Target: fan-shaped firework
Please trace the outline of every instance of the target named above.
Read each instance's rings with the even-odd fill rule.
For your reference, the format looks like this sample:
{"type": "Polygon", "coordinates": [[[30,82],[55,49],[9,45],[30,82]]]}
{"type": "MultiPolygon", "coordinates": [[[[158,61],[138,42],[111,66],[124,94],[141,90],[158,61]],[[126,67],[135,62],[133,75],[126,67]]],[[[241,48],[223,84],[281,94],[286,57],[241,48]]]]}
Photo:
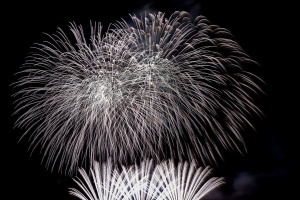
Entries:
{"type": "Polygon", "coordinates": [[[70,194],[84,200],[97,200],[101,199],[112,200],[110,199],[117,200],[121,199],[126,200],[151,200],[170,199],[199,200],[208,193],[225,183],[223,177],[213,177],[212,168],[208,166],[206,167],[199,167],[194,163],[181,162],[177,164],[170,160],[156,165],[150,160],[145,160],[140,165],[136,165],[129,167],[122,167],[121,170],[114,168],[111,162],[105,163],[101,165],[95,162],[89,174],[83,169],[80,169],[80,175],[73,179],[75,181],[77,188],[70,188],[70,194]]]}
{"type": "Polygon", "coordinates": [[[228,30],[211,24],[204,16],[197,17],[194,21],[190,20],[186,12],[176,12],[168,19],[162,13],[145,15],[140,18],[131,15],[132,23],[123,22],[114,23],[104,35],[100,24],[91,27],[90,40],[86,40],[81,26],[71,24],[70,28],[75,38],[74,45],[69,39],[67,35],[60,29],[56,35],[52,35],[50,41],[37,45],[37,51],[30,56],[24,65],[24,70],[20,72],[21,78],[14,84],[20,89],[16,94],[17,100],[16,113],[22,113],[16,123],[16,127],[23,127],[27,129],[24,135],[30,134],[32,149],[41,144],[47,167],[52,167],[58,162],[60,171],[64,168],[69,172],[75,171],[82,160],[91,165],[94,159],[103,162],[110,156],[115,163],[124,163],[150,158],[159,160],[167,158],[197,160],[205,165],[217,163],[223,156],[222,152],[235,151],[244,153],[243,130],[252,126],[250,118],[253,114],[258,114],[259,110],[254,104],[254,96],[260,89],[257,83],[259,79],[244,68],[254,63],[236,42],[228,30]]]}

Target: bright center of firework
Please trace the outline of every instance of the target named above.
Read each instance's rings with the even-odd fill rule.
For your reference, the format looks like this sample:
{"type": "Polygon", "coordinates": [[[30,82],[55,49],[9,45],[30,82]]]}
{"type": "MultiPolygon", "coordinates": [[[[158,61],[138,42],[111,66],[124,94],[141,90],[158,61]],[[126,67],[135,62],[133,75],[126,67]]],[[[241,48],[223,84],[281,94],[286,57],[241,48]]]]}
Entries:
{"type": "Polygon", "coordinates": [[[96,101],[105,102],[103,103],[108,103],[109,99],[107,93],[108,95],[108,91],[106,91],[110,88],[104,85],[99,85],[95,87],[95,91],[96,90],[94,94],[94,97],[96,101]]]}
{"type": "Polygon", "coordinates": [[[145,57],[138,59],[131,59],[127,65],[123,66],[122,65],[118,66],[114,65],[114,68],[105,67],[105,71],[103,69],[99,75],[95,76],[87,82],[89,82],[88,87],[86,87],[86,93],[88,98],[92,97],[94,103],[106,105],[114,105],[121,103],[131,102],[139,98],[144,97],[148,97],[156,95],[167,87],[172,79],[172,74],[174,74],[175,67],[169,60],[160,58],[156,56],[144,56],[145,57]]]}
{"type": "Polygon", "coordinates": [[[118,99],[122,98],[122,88],[119,82],[119,80],[114,77],[110,77],[104,78],[107,80],[103,80],[103,77],[99,77],[99,80],[93,82],[91,85],[90,89],[87,90],[87,93],[90,93],[90,96],[93,97],[94,102],[100,104],[106,104],[104,105],[110,104],[118,99]]]}
{"type": "Polygon", "coordinates": [[[140,63],[138,65],[137,70],[141,72],[140,73],[139,78],[147,85],[152,85],[161,86],[166,83],[169,82],[172,75],[175,69],[175,67],[169,60],[165,59],[159,59],[156,57],[153,58],[144,60],[140,63]]]}

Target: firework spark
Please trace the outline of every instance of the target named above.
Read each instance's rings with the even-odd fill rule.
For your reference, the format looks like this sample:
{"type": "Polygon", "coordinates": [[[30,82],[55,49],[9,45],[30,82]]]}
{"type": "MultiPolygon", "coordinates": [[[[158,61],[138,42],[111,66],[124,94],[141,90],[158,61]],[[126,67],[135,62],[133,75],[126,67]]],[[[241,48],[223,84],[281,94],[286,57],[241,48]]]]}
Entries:
{"type": "Polygon", "coordinates": [[[128,200],[137,199],[142,200],[179,199],[192,200],[200,199],[213,190],[225,184],[224,178],[211,176],[213,175],[212,168],[208,166],[204,167],[199,167],[194,163],[183,162],[176,164],[171,160],[165,161],[155,165],[152,160],[145,160],[139,165],[134,165],[130,167],[126,167],[122,166],[121,169],[113,167],[112,162],[108,162],[101,165],[96,161],[90,171],[89,175],[84,169],[80,169],[80,176],[73,178],[77,188],[74,187],[69,189],[70,194],[82,200],[95,200],[104,199],[109,200],[111,199],[116,200],[121,199],[128,200]]]}
{"type": "Polygon", "coordinates": [[[20,79],[14,85],[20,90],[15,93],[16,101],[16,113],[21,113],[15,126],[26,129],[24,136],[29,134],[32,152],[40,145],[42,149],[47,168],[53,169],[56,163],[60,170],[71,174],[83,163],[93,164],[93,160],[105,162],[109,156],[115,163],[127,163],[150,158],[158,160],[170,158],[180,160],[196,160],[205,165],[215,164],[222,160],[223,152],[236,152],[244,153],[246,148],[243,138],[243,131],[252,126],[251,117],[261,113],[255,104],[254,98],[260,90],[259,83],[260,79],[245,68],[255,63],[242,49],[228,30],[211,24],[203,15],[191,20],[186,12],[175,12],[168,19],[161,13],[144,15],[139,18],[135,15],[131,15],[132,23],[123,21],[113,24],[104,34],[100,24],[91,25],[91,32],[89,40],[84,37],[83,27],[70,23],[70,29],[75,39],[73,42],[61,28],[55,35],[49,35],[50,40],[36,46],[36,50],[23,65],[24,69],[19,73],[20,79]]]}

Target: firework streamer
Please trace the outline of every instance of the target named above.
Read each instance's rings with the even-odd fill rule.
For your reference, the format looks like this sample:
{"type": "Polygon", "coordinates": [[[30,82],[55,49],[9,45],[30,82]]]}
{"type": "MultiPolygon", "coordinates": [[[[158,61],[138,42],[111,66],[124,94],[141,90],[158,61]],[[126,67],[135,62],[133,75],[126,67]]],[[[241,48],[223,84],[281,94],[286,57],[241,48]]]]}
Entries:
{"type": "Polygon", "coordinates": [[[91,25],[90,39],[86,39],[82,27],[71,22],[70,29],[74,38],[69,37],[61,28],[55,35],[49,35],[49,41],[36,45],[35,50],[28,58],[18,74],[21,78],[13,85],[19,90],[15,93],[16,103],[15,113],[19,115],[15,126],[26,130],[22,137],[29,136],[31,151],[40,148],[47,168],[54,169],[57,163],[59,172],[72,173],[85,164],[92,165],[94,161],[105,162],[109,156],[115,164],[131,164],[149,158],[157,160],[167,159],[196,161],[203,165],[216,165],[226,152],[234,152],[245,153],[246,149],[243,135],[246,129],[253,127],[251,121],[253,115],[259,115],[260,111],[255,104],[255,97],[260,91],[259,84],[261,80],[247,68],[256,64],[242,49],[228,30],[212,24],[202,15],[191,21],[187,12],[174,12],[168,19],[161,12],[139,16],[131,15],[132,22],[121,21],[113,24],[104,33],[100,24],[91,25]]]}
{"type": "Polygon", "coordinates": [[[98,162],[94,162],[94,166],[90,170],[90,174],[83,169],[80,169],[79,176],[72,178],[76,184],[76,187],[70,188],[68,193],[82,200],[97,200],[101,199],[112,200],[110,199],[117,200],[121,199],[126,200],[163,200],[174,199],[197,200],[201,199],[207,194],[226,183],[225,182],[223,177],[214,177],[213,174],[212,168],[208,166],[204,167],[197,167],[196,163],[181,162],[176,164],[171,160],[166,161],[156,164],[151,160],[143,160],[140,165],[136,164],[130,167],[125,167],[123,166],[119,169],[115,167],[111,161],[100,165],[98,162]]]}

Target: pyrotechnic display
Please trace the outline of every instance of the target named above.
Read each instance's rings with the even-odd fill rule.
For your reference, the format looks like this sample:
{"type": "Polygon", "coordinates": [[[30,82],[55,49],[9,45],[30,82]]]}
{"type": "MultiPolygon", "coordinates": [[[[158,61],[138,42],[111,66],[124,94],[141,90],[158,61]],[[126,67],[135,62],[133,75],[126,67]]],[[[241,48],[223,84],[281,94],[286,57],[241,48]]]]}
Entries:
{"type": "MultiPolygon", "coordinates": [[[[52,171],[57,170],[64,174],[74,174],[79,167],[91,167],[96,162],[105,163],[110,157],[112,165],[130,165],[146,159],[161,160],[172,159],[178,162],[184,160],[203,166],[216,166],[222,161],[224,153],[233,152],[244,154],[247,150],[244,139],[244,133],[253,128],[252,117],[261,115],[259,108],[255,104],[255,99],[261,91],[260,87],[261,79],[252,73],[250,67],[258,65],[244,51],[235,40],[233,35],[226,29],[213,24],[204,16],[199,16],[192,20],[187,12],[175,12],[168,18],[162,12],[131,15],[131,22],[121,21],[112,23],[106,32],[100,23],[94,23],[88,28],[70,22],[69,32],[59,29],[56,34],[49,34],[49,40],[35,45],[32,52],[17,75],[19,79],[13,86],[19,91],[14,94],[15,102],[15,113],[18,117],[15,126],[25,131],[22,138],[28,138],[31,152],[41,151],[46,168],[52,171]]],[[[132,179],[137,174],[127,171],[108,178],[96,191],[107,189],[107,184],[126,184],[117,182],[128,178],[132,179]]],[[[154,180],[160,183],[165,180],[154,180]]],[[[93,173],[100,173],[102,169],[93,173]]],[[[95,179],[100,175],[94,175],[95,179]]]]}
{"type": "Polygon", "coordinates": [[[76,188],[70,188],[68,193],[82,200],[98,200],[102,199],[113,200],[167,200],[171,199],[176,200],[192,200],[201,199],[207,194],[211,192],[225,183],[223,178],[213,176],[213,171],[211,167],[198,167],[194,162],[190,164],[186,162],[181,162],[176,164],[171,160],[166,161],[156,164],[151,160],[144,160],[138,165],[133,165],[129,167],[122,166],[120,169],[116,168],[111,161],[101,164],[95,162],[89,173],[83,169],[80,169],[80,175],[74,178],[76,184],[76,188]]]}

